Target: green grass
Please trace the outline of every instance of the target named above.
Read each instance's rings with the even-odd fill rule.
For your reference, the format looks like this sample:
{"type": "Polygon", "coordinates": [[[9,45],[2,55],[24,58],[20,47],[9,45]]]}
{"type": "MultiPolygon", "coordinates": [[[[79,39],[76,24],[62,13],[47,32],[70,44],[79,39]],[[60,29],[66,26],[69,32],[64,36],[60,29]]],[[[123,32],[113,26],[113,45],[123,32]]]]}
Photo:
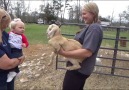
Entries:
{"type": "MultiPolygon", "coordinates": [[[[26,24],[26,29],[25,33],[30,43],[30,44],[45,43],[46,44],[48,40],[47,37],[46,32],[48,25],[41,24],[43,25],[35,24],[26,24]]],[[[62,33],[64,33],[71,34],[69,33],[74,34],[76,33],[78,29],[77,30],[77,26],[63,26],[61,27],[62,33]]],[[[72,36],[71,38],[73,38],[72,36]]]]}
{"type": "MultiPolygon", "coordinates": [[[[115,39],[116,37],[116,30],[112,31],[104,31],[103,30],[104,38],[111,38],[115,39]]],[[[102,45],[103,46],[110,47],[114,48],[115,46],[115,41],[113,40],[103,40],[102,45]]],[[[120,34],[119,38],[122,37],[126,37],[129,41],[129,30],[128,32],[124,31],[125,32],[120,32],[120,34]]],[[[118,48],[121,49],[129,49],[129,42],[126,42],[126,47],[122,47],[120,44],[120,40],[118,43],[118,48]]]]}
{"type": "MultiPolygon", "coordinates": [[[[26,28],[24,29],[26,29],[25,34],[27,37],[30,44],[46,44],[48,40],[47,37],[46,32],[48,25],[41,24],[43,25],[37,24],[26,24],[26,28]]],[[[75,35],[77,31],[78,32],[80,30],[78,26],[70,25],[62,25],[61,30],[62,33],[64,34],[75,35]]],[[[102,46],[106,47],[110,47],[114,48],[115,42],[116,41],[110,40],[103,40],[102,45],[102,46]]],[[[115,40],[116,36],[116,31],[104,31],[103,34],[104,32],[104,37],[109,38],[114,38],[115,40]]],[[[121,32],[120,35],[120,37],[124,36],[125,37],[128,39],[129,39],[129,31],[128,33],[126,32],[121,32]]],[[[128,48],[129,50],[129,42],[127,42],[127,47],[122,47],[119,45],[120,48],[124,48],[126,49],[128,48]]],[[[66,36],[64,37],[70,38],[74,38],[74,36],[66,36]]]]}
{"type": "Polygon", "coordinates": [[[26,29],[25,33],[28,39],[30,44],[34,44],[45,43],[47,42],[46,30],[47,30],[48,25],[45,25],[41,24],[43,25],[35,24],[26,24],[26,29]]]}

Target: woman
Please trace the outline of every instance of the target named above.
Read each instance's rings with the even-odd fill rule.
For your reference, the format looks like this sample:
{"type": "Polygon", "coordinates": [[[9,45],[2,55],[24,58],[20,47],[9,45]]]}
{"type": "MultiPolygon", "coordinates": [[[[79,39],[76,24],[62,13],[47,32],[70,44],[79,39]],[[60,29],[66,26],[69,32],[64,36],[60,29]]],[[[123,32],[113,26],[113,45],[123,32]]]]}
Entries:
{"type": "MultiPolygon", "coordinates": [[[[81,66],[81,68],[77,70],[67,71],[66,72],[63,83],[63,90],[83,90],[84,85],[86,80],[91,74],[93,71],[95,65],[96,57],[102,41],[103,34],[102,29],[99,23],[97,22],[99,21],[98,18],[99,11],[98,7],[95,3],[91,2],[87,3],[89,4],[85,4],[82,10],[82,17],[87,25],[86,26],[80,33],[76,34],[75,39],[81,43],[82,45],[82,49],[75,50],[71,51],[64,51],[62,48],[58,53],[66,57],[73,58],[71,57],[78,58],[85,58],[85,60],[80,64],[81,66]]],[[[70,65],[70,62],[66,63],[69,65],[70,65]]]]}
{"type": "Polygon", "coordinates": [[[10,69],[14,68],[22,63],[24,60],[25,59],[24,56],[17,58],[11,58],[11,50],[10,46],[8,42],[8,39],[9,35],[4,31],[8,26],[11,20],[10,16],[4,9],[0,9],[0,28],[2,35],[2,43],[0,45],[0,90],[14,90],[14,79],[10,82],[9,83],[5,81],[7,81],[7,74],[9,73],[10,69]]]}

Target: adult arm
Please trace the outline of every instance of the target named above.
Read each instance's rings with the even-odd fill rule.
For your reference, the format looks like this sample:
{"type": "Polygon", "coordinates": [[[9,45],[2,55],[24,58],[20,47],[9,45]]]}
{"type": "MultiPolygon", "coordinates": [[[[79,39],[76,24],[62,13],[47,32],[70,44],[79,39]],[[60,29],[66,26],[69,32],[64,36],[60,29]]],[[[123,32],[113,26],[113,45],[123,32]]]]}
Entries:
{"type": "Polygon", "coordinates": [[[97,49],[99,47],[101,34],[101,29],[99,25],[94,24],[90,26],[89,29],[86,34],[84,38],[82,46],[84,48],[80,49],[79,49],[71,51],[64,51],[62,48],[59,52],[59,54],[60,54],[66,57],[73,58],[86,58],[91,56],[97,49]]]}
{"type": "Polygon", "coordinates": [[[59,53],[58,51],[59,54],[69,58],[86,58],[91,56],[92,54],[93,53],[89,50],[85,49],[80,49],[69,51],[64,51],[63,49],[60,49],[59,53]]]}
{"type": "Polygon", "coordinates": [[[20,63],[23,59],[14,58],[12,59],[8,58],[8,57],[5,53],[0,59],[0,69],[6,70],[14,68],[20,64],[20,63]]]}

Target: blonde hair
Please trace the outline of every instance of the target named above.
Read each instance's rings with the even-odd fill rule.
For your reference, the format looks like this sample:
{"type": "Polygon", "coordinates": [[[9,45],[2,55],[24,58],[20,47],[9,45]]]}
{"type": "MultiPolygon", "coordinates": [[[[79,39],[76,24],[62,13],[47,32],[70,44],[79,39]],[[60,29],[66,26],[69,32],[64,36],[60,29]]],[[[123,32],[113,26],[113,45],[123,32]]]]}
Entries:
{"type": "Polygon", "coordinates": [[[20,18],[18,18],[14,19],[14,20],[10,22],[9,27],[10,29],[14,29],[15,28],[18,21],[21,21],[22,22],[20,18]]]}
{"type": "Polygon", "coordinates": [[[10,15],[6,12],[8,11],[3,10],[5,9],[0,8],[0,29],[2,30],[6,28],[7,28],[7,27],[9,24],[11,20],[11,19],[10,15]],[[6,23],[6,27],[5,25],[6,23]]]}
{"type": "Polygon", "coordinates": [[[88,2],[90,3],[85,4],[83,8],[85,10],[89,12],[94,14],[95,18],[94,16],[94,23],[98,22],[99,14],[99,9],[96,3],[92,2],[88,2]]]}

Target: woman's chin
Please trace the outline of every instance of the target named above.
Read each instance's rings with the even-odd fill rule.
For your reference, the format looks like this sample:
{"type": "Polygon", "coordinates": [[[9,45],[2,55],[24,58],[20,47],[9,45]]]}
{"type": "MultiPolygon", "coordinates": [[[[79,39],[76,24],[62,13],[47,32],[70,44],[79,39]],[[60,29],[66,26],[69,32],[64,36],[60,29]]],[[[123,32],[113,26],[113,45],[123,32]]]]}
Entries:
{"type": "Polygon", "coordinates": [[[89,23],[86,21],[85,21],[84,20],[85,24],[89,23]]]}

